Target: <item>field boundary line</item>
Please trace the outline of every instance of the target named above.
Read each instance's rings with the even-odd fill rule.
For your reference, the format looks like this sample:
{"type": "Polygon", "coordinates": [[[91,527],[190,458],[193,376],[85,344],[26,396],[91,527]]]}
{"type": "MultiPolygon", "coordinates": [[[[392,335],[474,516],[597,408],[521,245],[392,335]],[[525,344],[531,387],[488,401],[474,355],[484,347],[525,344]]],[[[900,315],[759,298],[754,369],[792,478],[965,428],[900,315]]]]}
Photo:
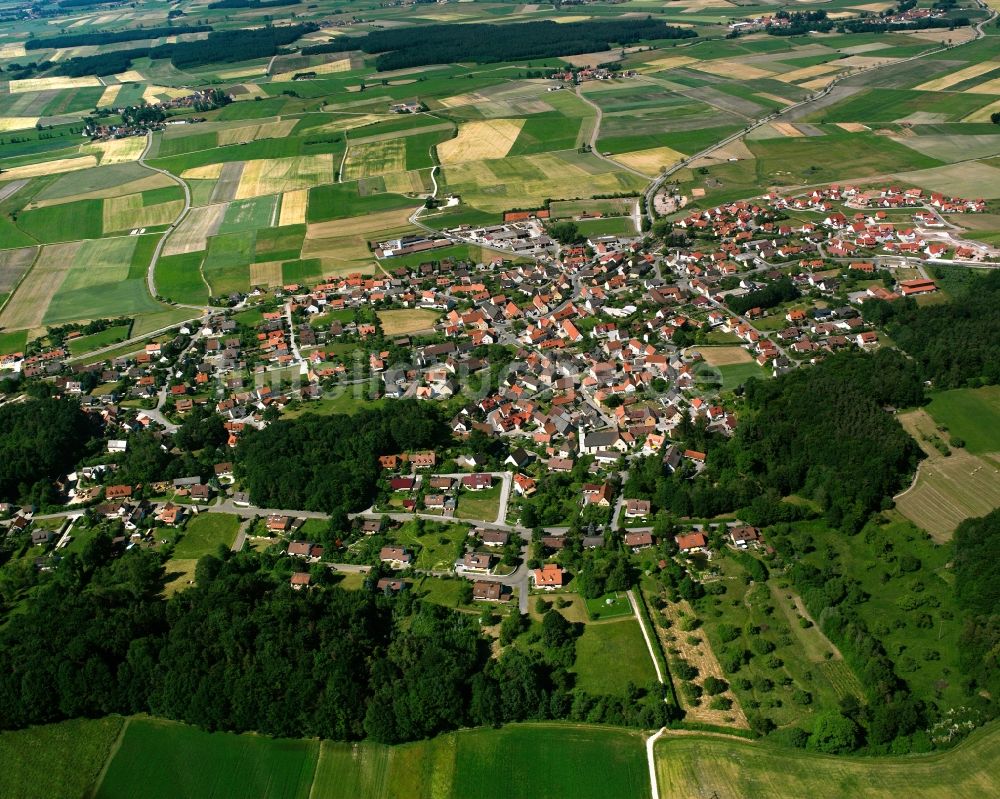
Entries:
{"type": "Polygon", "coordinates": [[[662,685],[665,681],[658,659],[656,657],[649,634],[643,621],[633,589],[628,589],[627,594],[628,598],[638,622],[649,654],[653,663],[658,680],[662,685]]]}
{"type": "Polygon", "coordinates": [[[307,799],[313,799],[316,786],[317,777],[319,772],[320,764],[323,757],[325,748],[323,745],[324,741],[320,738],[317,742],[318,752],[314,766],[312,778],[310,782],[310,790],[307,799]]]}
{"type": "Polygon", "coordinates": [[[130,716],[125,718],[121,730],[113,743],[109,749],[108,754],[102,767],[92,786],[88,790],[85,795],[85,799],[92,799],[97,796],[105,778],[111,762],[121,748],[125,735],[132,719],[130,716]]]}
{"type": "Polygon", "coordinates": [[[35,254],[31,262],[23,272],[13,286],[2,303],[0,303],[0,315],[3,311],[13,298],[16,292],[28,275],[34,268],[40,256],[42,249],[45,245],[37,244],[35,254]]]}

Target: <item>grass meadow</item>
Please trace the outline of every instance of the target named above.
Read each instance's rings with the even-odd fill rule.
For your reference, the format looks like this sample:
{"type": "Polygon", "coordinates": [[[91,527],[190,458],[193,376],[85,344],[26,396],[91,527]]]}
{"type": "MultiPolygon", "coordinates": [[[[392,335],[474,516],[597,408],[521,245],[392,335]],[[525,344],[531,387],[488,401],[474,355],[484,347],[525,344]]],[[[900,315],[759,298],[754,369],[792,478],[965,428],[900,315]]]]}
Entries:
{"type": "Polygon", "coordinates": [[[863,796],[869,799],[979,799],[1000,794],[1000,728],[995,724],[975,732],[953,750],[942,753],[895,758],[863,758],[837,757],[746,742],[715,739],[704,736],[664,737],[654,746],[661,799],[694,799],[698,797],[753,797],[757,799],[839,799],[850,796],[863,796]]]}
{"type": "Polygon", "coordinates": [[[576,687],[591,694],[611,694],[624,695],[629,683],[642,687],[656,681],[656,675],[638,623],[633,615],[604,622],[586,624],[582,635],[577,642],[577,657],[573,669],[576,676],[576,687]]]}
{"type": "Polygon", "coordinates": [[[174,556],[181,559],[196,559],[209,554],[215,554],[219,546],[231,547],[235,539],[239,526],[239,517],[223,514],[202,513],[192,518],[185,528],[184,535],[174,549],[174,556]]]}
{"type": "Polygon", "coordinates": [[[137,718],[131,720],[119,748],[112,759],[95,794],[96,799],[222,799],[232,797],[260,799],[308,799],[320,745],[316,741],[271,739],[259,736],[224,733],[208,733],[186,725],[154,719],[137,718]]]}
{"type": "Polygon", "coordinates": [[[531,796],[535,799],[560,799],[570,795],[577,799],[631,799],[648,794],[648,772],[640,735],[610,728],[540,725],[512,725],[498,730],[475,729],[441,736],[432,740],[392,748],[373,744],[322,744],[312,795],[331,799],[387,799],[406,796],[415,799],[504,799],[531,796]]]}
{"type": "Polygon", "coordinates": [[[946,427],[951,437],[962,439],[965,443],[965,449],[973,454],[1000,453],[1000,387],[990,386],[976,389],[960,389],[933,394],[927,410],[937,423],[946,427]]]}

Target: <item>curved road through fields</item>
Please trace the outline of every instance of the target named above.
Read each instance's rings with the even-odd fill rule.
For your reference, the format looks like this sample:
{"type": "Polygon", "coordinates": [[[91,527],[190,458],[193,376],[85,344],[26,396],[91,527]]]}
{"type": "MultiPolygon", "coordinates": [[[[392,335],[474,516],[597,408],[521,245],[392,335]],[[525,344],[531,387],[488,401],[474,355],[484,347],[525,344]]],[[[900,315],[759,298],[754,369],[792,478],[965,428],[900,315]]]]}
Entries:
{"type": "Polygon", "coordinates": [[[153,167],[145,161],[153,142],[153,132],[147,132],[145,148],[137,160],[140,165],[152,171],[166,176],[181,187],[184,193],[184,205],[181,212],[175,220],[161,236],[153,253],[147,272],[147,287],[151,297],[157,298],[155,282],[155,268],[167,240],[170,235],[184,219],[191,209],[191,196],[189,187],[180,177],[165,170],[153,167]]]}

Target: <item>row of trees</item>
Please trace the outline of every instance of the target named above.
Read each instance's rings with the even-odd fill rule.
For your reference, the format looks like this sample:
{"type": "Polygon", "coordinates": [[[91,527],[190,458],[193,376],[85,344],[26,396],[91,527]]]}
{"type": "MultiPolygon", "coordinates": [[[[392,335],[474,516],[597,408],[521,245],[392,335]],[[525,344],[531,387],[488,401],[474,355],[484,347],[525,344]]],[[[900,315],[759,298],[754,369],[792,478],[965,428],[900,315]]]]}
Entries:
{"type": "Polygon", "coordinates": [[[302,48],[303,55],[359,50],[378,55],[375,66],[381,71],[431,64],[468,62],[487,63],[553,57],[608,50],[612,44],[627,45],[643,40],[679,39],[697,36],[693,30],[675,27],[647,17],[640,19],[598,20],[561,24],[549,20],[502,26],[482,23],[457,26],[444,24],[421,26],[417,32],[391,29],[374,31],[363,37],[341,37],[325,44],[302,48]]]}

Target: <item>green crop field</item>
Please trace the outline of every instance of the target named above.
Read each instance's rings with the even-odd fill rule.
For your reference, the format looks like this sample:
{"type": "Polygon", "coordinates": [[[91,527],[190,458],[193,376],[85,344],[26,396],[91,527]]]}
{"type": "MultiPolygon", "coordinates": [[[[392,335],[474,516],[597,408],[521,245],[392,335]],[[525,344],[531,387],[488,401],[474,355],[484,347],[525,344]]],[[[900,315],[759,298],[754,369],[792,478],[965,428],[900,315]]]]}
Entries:
{"type": "Polygon", "coordinates": [[[39,799],[43,797],[64,797],[68,799],[79,799],[93,783],[103,766],[124,722],[119,716],[93,720],[81,719],[16,731],[0,732],[0,795],[7,799],[39,799]]]}
{"type": "Polygon", "coordinates": [[[634,616],[598,623],[588,623],[577,643],[577,655],[573,670],[576,675],[576,687],[593,695],[608,694],[623,695],[629,683],[642,688],[656,681],[656,674],[638,623],[634,616]]]}
{"type": "Polygon", "coordinates": [[[69,348],[71,355],[76,356],[123,341],[128,338],[131,325],[126,324],[109,327],[102,331],[87,336],[83,336],[73,339],[69,343],[69,348]]]}
{"type": "Polygon", "coordinates": [[[174,549],[174,557],[181,559],[196,559],[204,555],[215,554],[220,546],[231,547],[235,539],[239,526],[239,517],[216,513],[202,513],[189,521],[181,539],[174,549]]]}
{"type": "Polygon", "coordinates": [[[161,257],[157,262],[155,276],[157,294],[172,301],[189,304],[204,304],[208,302],[209,296],[208,288],[201,276],[200,269],[205,253],[202,251],[161,257]]]}
{"type": "Polygon", "coordinates": [[[96,793],[96,799],[173,799],[221,799],[231,797],[243,797],[257,799],[306,799],[309,795],[319,747],[314,741],[272,739],[259,736],[204,732],[196,728],[170,722],[150,719],[132,719],[96,793]]]}
{"type": "Polygon", "coordinates": [[[246,291],[249,287],[249,265],[254,259],[255,234],[253,230],[213,236],[210,240],[206,259],[202,268],[214,296],[226,295],[234,291],[246,291]]]}
{"type": "Polygon", "coordinates": [[[416,799],[505,799],[531,796],[537,799],[561,799],[570,795],[577,799],[631,799],[648,795],[648,771],[640,735],[613,729],[562,725],[515,725],[496,730],[477,729],[450,734],[428,741],[392,748],[371,744],[322,744],[312,795],[326,799],[394,799],[401,796],[416,799]]]}
{"type": "Polygon", "coordinates": [[[724,741],[703,736],[663,737],[655,746],[659,790],[662,799],[695,799],[699,797],[753,797],[757,799],[842,799],[849,796],[862,796],[869,799],[979,799],[1000,794],[1000,727],[995,724],[973,733],[953,750],[931,755],[916,755],[903,758],[857,758],[828,756],[797,750],[731,740],[724,741]]]}
{"type": "Polygon", "coordinates": [[[990,386],[977,389],[960,389],[935,393],[926,409],[938,424],[946,427],[950,437],[964,439],[966,450],[975,454],[1000,452],[1000,387],[990,386]]]}
{"type": "Polygon", "coordinates": [[[103,233],[102,214],[103,202],[99,200],[81,200],[29,211],[24,211],[18,215],[17,222],[19,228],[37,242],[50,243],[99,238],[103,233]]]}

